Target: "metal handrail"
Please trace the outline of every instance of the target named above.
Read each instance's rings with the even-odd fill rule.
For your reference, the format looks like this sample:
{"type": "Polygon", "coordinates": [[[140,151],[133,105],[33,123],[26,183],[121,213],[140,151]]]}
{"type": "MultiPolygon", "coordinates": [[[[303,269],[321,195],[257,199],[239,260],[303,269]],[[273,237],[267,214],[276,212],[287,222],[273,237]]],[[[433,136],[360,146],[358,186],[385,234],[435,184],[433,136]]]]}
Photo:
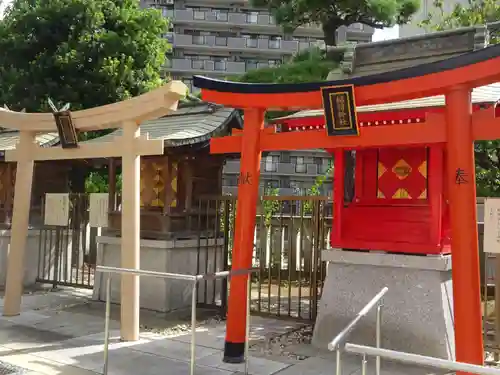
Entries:
{"type": "MultiPolygon", "coordinates": [[[[104,339],[104,356],[103,375],[107,375],[109,366],[109,329],[111,294],[111,279],[113,274],[130,274],[140,276],[158,277],[156,278],[191,281],[192,285],[191,316],[190,375],[194,375],[195,367],[195,357],[196,345],[195,341],[196,331],[196,318],[197,290],[198,282],[202,280],[211,280],[230,277],[248,275],[254,272],[258,272],[260,268],[255,268],[241,269],[229,271],[223,271],[198,275],[179,274],[135,269],[130,269],[106,266],[96,266],[96,272],[101,272],[109,274],[106,281],[106,299],[104,339]]],[[[248,345],[250,325],[251,277],[247,278],[247,294],[248,298],[247,302],[246,321],[245,360],[245,374],[248,374],[248,345]]]]}
{"type": "Polygon", "coordinates": [[[367,315],[367,314],[383,297],[387,293],[388,289],[387,287],[384,287],[379,293],[370,300],[349,324],[328,344],[328,350],[333,351],[339,347],[343,340],[345,340],[349,334],[363,317],[367,315]]]}
{"type": "MultiPolygon", "coordinates": [[[[328,349],[331,351],[336,351],[336,375],[341,375],[341,355],[340,346],[363,317],[367,315],[372,310],[375,305],[377,305],[376,327],[376,345],[378,349],[381,344],[381,322],[382,306],[380,302],[384,295],[388,292],[388,288],[386,286],[363,307],[352,321],[328,344],[328,349]]],[[[380,375],[380,357],[376,356],[376,375],[380,375]]],[[[363,368],[365,369],[366,365],[366,361],[364,361],[363,368]]]]}
{"type": "Polygon", "coordinates": [[[366,346],[347,343],[345,346],[345,350],[350,353],[361,354],[364,356],[375,356],[410,364],[414,364],[448,370],[481,375],[500,375],[500,369],[454,361],[437,358],[402,352],[366,346]]]}

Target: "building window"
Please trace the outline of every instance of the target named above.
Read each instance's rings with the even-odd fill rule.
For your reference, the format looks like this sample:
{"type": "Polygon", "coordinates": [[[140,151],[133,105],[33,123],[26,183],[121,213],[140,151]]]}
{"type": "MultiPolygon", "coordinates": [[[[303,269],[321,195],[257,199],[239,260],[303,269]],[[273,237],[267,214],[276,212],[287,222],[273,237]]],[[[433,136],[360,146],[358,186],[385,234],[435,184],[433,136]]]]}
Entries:
{"type": "Polygon", "coordinates": [[[249,70],[256,69],[258,65],[258,62],[255,60],[246,60],[245,63],[245,70],[249,70]]]}
{"type": "Polygon", "coordinates": [[[246,47],[252,48],[256,48],[258,44],[258,41],[257,36],[253,35],[242,35],[242,37],[246,39],[246,47]]]}
{"type": "Polygon", "coordinates": [[[247,23],[258,23],[258,12],[248,12],[246,17],[247,21],[247,23]]]}
{"type": "Polygon", "coordinates": [[[166,8],[162,8],[162,15],[167,18],[171,18],[170,19],[174,17],[174,10],[172,9],[166,8]]]}
{"type": "Polygon", "coordinates": [[[215,12],[216,20],[218,21],[222,21],[224,22],[228,21],[228,11],[226,10],[217,9],[213,9],[214,14],[215,12]]]}
{"type": "Polygon", "coordinates": [[[271,66],[278,66],[283,62],[279,59],[271,59],[269,60],[268,61],[268,65],[271,66]]]}
{"type": "Polygon", "coordinates": [[[193,44],[200,45],[206,44],[205,43],[205,37],[202,35],[194,35],[193,34],[192,39],[193,44]]]}
{"type": "Polygon", "coordinates": [[[219,71],[225,71],[226,69],[226,58],[217,58],[215,59],[214,60],[214,70],[219,71]]]}
{"type": "Polygon", "coordinates": [[[204,69],[204,61],[202,60],[192,60],[191,65],[193,69],[197,69],[202,70],[204,69]]]}
{"type": "Polygon", "coordinates": [[[269,180],[265,182],[265,186],[268,190],[270,188],[275,189],[280,187],[279,185],[279,181],[277,180],[269,180]]]}
{"type": "Polygon", "coordinates": [[[268,172],[276,172],[277,170],[277,166],[279,162],[279,156],[268,155],[265,159],[265,171],[268,172]]]}
{"type": "Polygon", "coordinates": [[[218,46],[227,46],[227,37],[219,37],[219,36],[215,38],[215,45],[218,46]]]}
{"type": "Polygon", "coordinates": [[[295,166],[295,172],[298,173],[305,173],[307,169],[304,159],[304,157],[298,156],[296,157],[291,157],[292,164],[296,165],[295,166]]]}
{"type": "Polygon", "coordinates": [[[272,49],[277,49],[281,48],[281,37],[271,37],[269,40],[269,48],[272,49]]]}
{"type": "Polygon", "coordinates": [[[197,10],[196,9],[193,13],[193,19],[196,20],[205,20],[205,15],[206,15],[205,11],[197,10]]]}

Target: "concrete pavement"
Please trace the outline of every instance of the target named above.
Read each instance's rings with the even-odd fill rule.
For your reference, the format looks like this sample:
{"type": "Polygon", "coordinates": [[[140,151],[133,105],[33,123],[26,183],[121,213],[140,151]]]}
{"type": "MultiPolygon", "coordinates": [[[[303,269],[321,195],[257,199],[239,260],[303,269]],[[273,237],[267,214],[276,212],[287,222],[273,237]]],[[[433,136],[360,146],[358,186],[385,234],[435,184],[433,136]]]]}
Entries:
{"type": "MultiPolygon", "coordinates": [[[[20,316],[0,319],[0,375],[15,375],[19,374],[34,375],[96,375],[103,371],[104,304],[99,304],[93,308],[78,308],[87,302],[88,292],[68,289],[63,291],[23,296],[23,312],[20,316]]],[[[148,327],[141,330],[141,336],[139,342],[120,342],[119,337],[119,322],[114,319],[110,321],[111,330],[109,375],[185,375],[189,374],[190,343],[189,324],[177,324],[175,328],[155,330],[148,327]]],[[[330,353],[323,353],[306,344],[291,345],[286,349],[288,354],[293,353],[298,355],[277,355],[266,349],[262,350],[272,338],[300,328],[300,324],[268,318],[253,317],[251,324],[251,347],[248,369],[250,375],[330,375],[335,373],[335,357],[330,353]]],[[[225,323],[216,321],[203,323],[197,328],[196,343],[196,375],[235,375],[243,373],[244,365],[223,364],[222,359],[225,330],[225,323]]],[[[383,375],[407,374],[412,375],[423,375],[437,372],[426,369],[383,363],[383,375]]],[[[344,353],[342,363],[343,375],[360,375],[360,358],[344,353]]],[[[374,374],[374,360],[369,363],[369,375],[374,374]]],[[[113,319],[117,317],[118,308],[114,307],[113,319]]],[[[275,340],[274,345],[286,346],[275,340]]],[[[0,308],[4,302],[0,300],[0,308]]]]}

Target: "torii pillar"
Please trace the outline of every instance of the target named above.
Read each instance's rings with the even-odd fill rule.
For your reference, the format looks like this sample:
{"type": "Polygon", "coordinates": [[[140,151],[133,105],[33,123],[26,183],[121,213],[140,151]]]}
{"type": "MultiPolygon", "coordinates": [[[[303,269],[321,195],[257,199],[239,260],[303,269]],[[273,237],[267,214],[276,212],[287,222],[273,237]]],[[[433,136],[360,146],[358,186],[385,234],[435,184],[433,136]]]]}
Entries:
{"type": "Polygon", "coordinates": [[[446,103],[447,165],[447,184],[452,235],[452,276],[454,293],[460,292],[462,296],[454,298],[454,308],[456,355],[457,360],[468,363],[483,364],[483,349],[481,305],[480,294],[480,273],[478,247],[474,150],[474,142],[472,120],[471,88],[464,86],[456,86],[445,94],[446,103]]]}
{"type": "MultiPolygon", "coordinates": [[[[121,246],[121,264],[123,268],[140,269],[140,156],[164,154],[164,140],[151,140],[140,136],[140,124],[149,119],[154,119],[168,114],[176,109],[179,100],[185,96],[187,88],[182,82],[174,81],[153,91],[125,101],[96,108],[63,114],[69,117],[72,130],[87,131],[121,128],[124,134],[111,142],[74,144],[74,148],[53,147],[44,149],[34,143],[36,133],[59,131],[62,145],[64,138],[56,125],[55,115],[50,113],[23,113],[8,111],[0,111],[0,123],[7,128],[18,130],[20,134],[19,142],[15,150],[5,152],[5,160],[17,162],[14,203],[5,295],[3,315],[10,316],[20,315],[23,286],[23,277],[26,240],[28,233],[33,167],[36,161],[122,157],[123,184],[121,246]]],[[[139,275],[121,275],[121,338],[127,341],[134,341],[139,339],[139,275]]]]}

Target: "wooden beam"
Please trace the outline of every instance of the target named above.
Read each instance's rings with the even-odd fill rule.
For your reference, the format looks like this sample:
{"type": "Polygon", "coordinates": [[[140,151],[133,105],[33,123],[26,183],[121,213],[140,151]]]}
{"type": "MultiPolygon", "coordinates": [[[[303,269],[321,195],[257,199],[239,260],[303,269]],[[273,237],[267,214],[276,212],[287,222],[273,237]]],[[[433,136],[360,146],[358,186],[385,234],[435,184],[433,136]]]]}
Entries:
{"type": "MultiPolygon", "coordinates": [[[[74,159],[108,158],[115,157],[122,157],[124,148],[128,146],[118,137],[115,141],[98,143],[86,143],[80,144],[78,148],[72,149],[63,149],[59,147],[44,148],[34,144],[30,145],[29,149],[30,157],[35,161],[63,160],[74,159]]],[[[149,140],[140,138],[135,141],[135,150],[129,150],[135,154],[144,156],[153,155],[159,155],[163,154],[164,148],[164,143],[162,139],[154,140],[149,140]]],[[[16,161],[20,158],[18,150],[9,150],[5,152],[5,161],[16,161]]]]}
{"type": "Polygon", "coordinates": [[[475,141],[482,140],[489,140],[500,139],[500,117],[495,117],[495,107],[482,110],[472,113],[472,127],[473,137],[475,141]]]}
{"type": "MultiPolygon", "coordinates": [[[[332,137],[327,135],[326,131],[289,132],[272,134],[266,129],[261,131],[260,151],[279,151],[309,149],[334,149],[339,148],[350,149],[368,147],[375,147],[437,143],[441,143],[446,141],[444,118],[442,114],[431,114],[424,123],[367,127],[360,128],[360,136],[340,136],[332,137]]],[[[229,136],[212,139],[210,149],[212,154],[240,153],[242,148],[243,136],[229,136]]]]}
{"type": "Polygon", "coordinates": [[[11,238],[8,253],[6,284],[3,313],[4,316],[12,316],[19,315],[21,308],[21,301],[23,289],[23,283],[25,260],[25,251],[28,234],[29,218],[32,189],[34,163],[30,156],[29,148],[35,139],[35,133],[31,132],[21,132],[18,145],[20,153],[20,158],[17,163],[11,234],[11,238]]]}
{"type": "MultiPolygon", "coordinates": [[[[89,131],[114,128],[119,128],[124,123],[132,121],[138,123],[151,119],[155,119],[166,115],[177,109],[178,100],[184,97],[187,90],[185,84],[179,81],[172,81],[167,84],[157,89],[136,97],[121,102],[84,110],[76,111],[71,113],[76,129],[83,131],[89,131]]],[[[0,123],[4,127],[20,131],[23,130],[37,132],[57,132],[54,118],[52,113],[24,113],[5,110],[0,110],[0,123]]]]}

